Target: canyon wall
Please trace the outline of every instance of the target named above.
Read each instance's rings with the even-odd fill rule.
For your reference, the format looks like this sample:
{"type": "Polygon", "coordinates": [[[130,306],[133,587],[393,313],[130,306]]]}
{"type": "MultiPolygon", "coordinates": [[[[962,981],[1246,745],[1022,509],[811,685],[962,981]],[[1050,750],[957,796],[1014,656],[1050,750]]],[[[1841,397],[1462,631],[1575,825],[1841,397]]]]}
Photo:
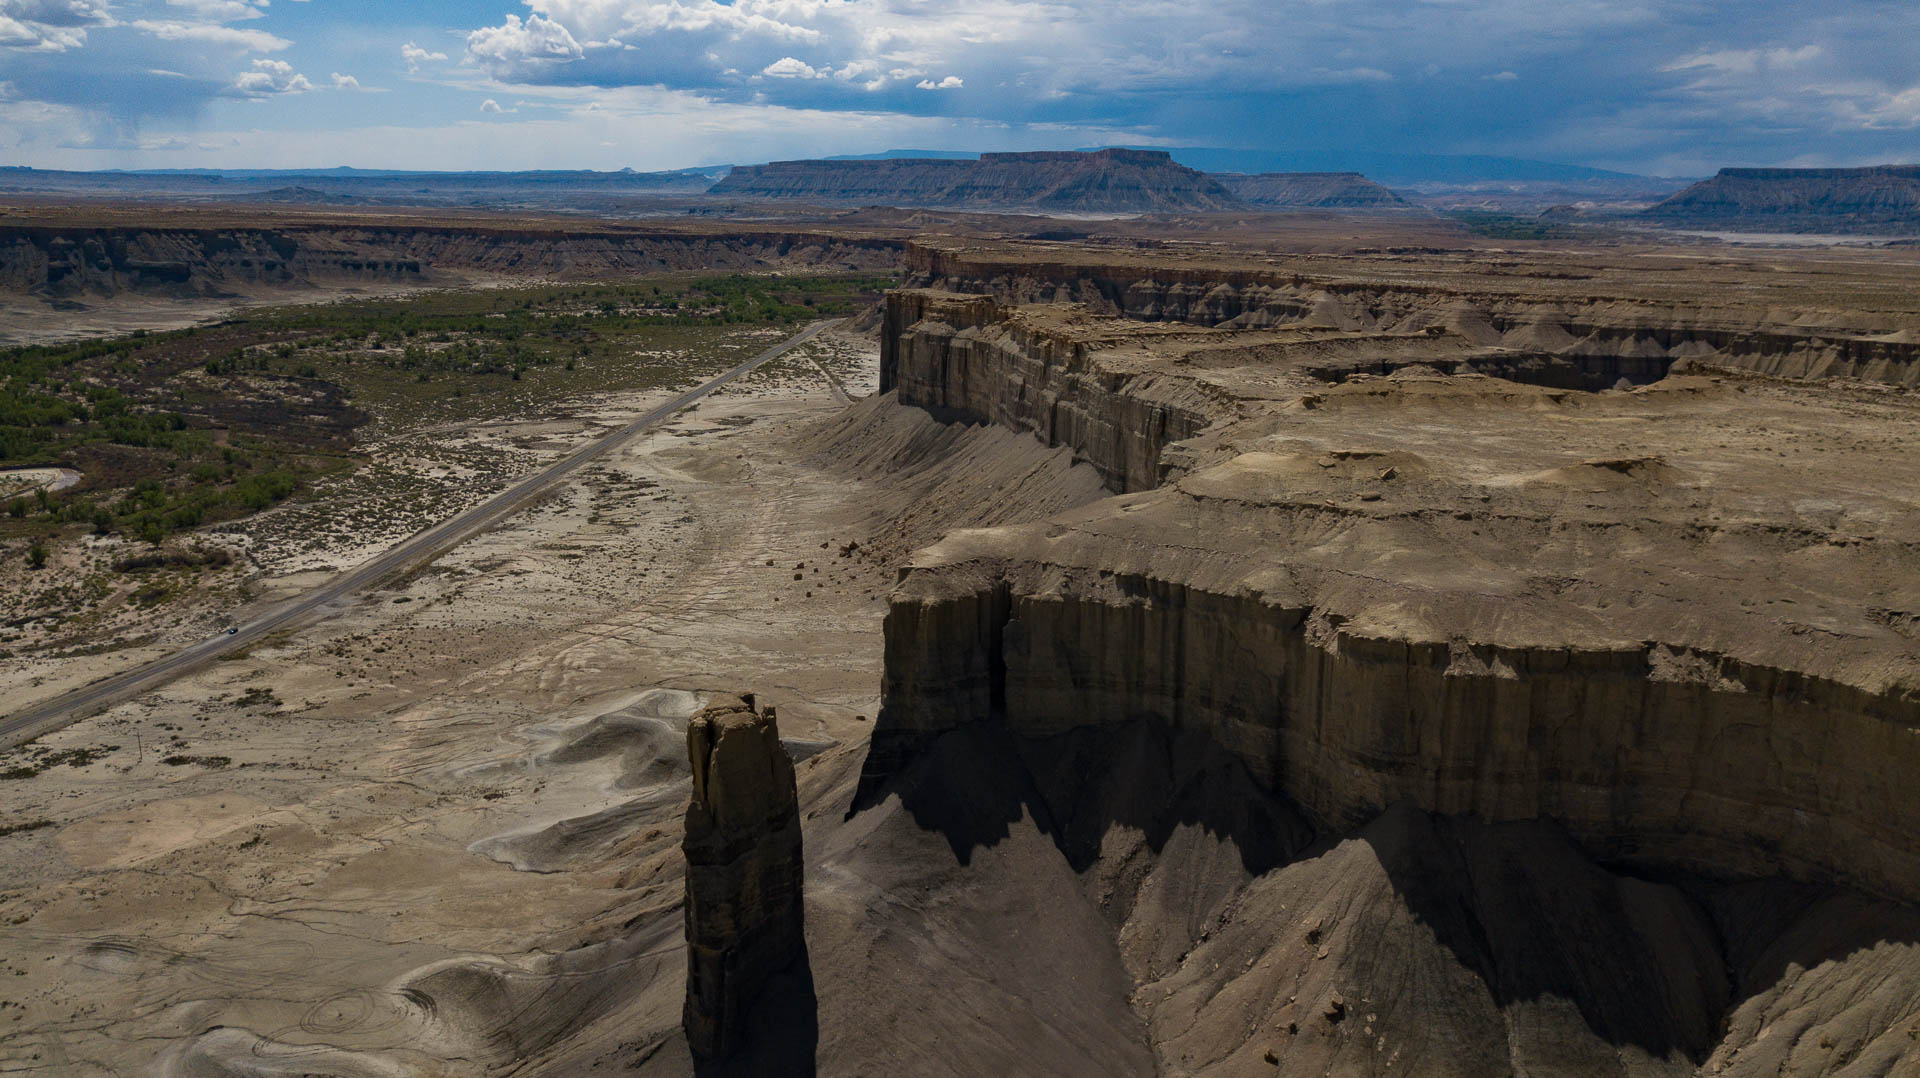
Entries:
{"type": "Polygon", "coordinates": [[[885,269],[897,266],[904,244],[889,238],[808,231],[747,230],[725,231],[619,229],[564,231],[541,229],[340,225],[273,228],[106,228],[0,227],[0,290],[56,298],[140,292],[180,295],[218,295],[249,287],[348,281],[430,282],[435,271],[565,278],[686,270],[749,271],[788,266],[827,269],[885,269]]]}
{"type": "MultiPolygon", "coordinates": [[[[1345,833],[1395,804],[1498,821],[1550,818],[1603,860],[1645,871],[1840,882],[1907,901],[1920,895],[1920,804],[1902,792],[1920,768],[1920,656],[1910,628],[1920,595],[1900,581],[1920,538],[1901,453],[1873,449],[1875,424],[1813,388],[1779,396],[1776,417],[1738,385],[1684,377],[1640,392],[1572,393],[1439,372],[1477,354],[1459,330],[1371,337],[1342,330],[1229,332],[1098,317],[1080,309],[1011,306],[994,295],[907,290],[888,299],[882,379],[901,401],[955,421],[996,424],[1072,450],[1121,495],[1038,525],[955,533],[905,571],[886,622],[886,679],[867,777],[880,783],[939,735],[990,719],[1032,738],[1153,719],[1203,733],[1329,833],[1345,833]],[[1407,375],[1330,385],[1316,366],[1336,344],[1395,358],[1407,375]],[[1837,455],[1812,467],[1760,463],[1822,438],[1837,455]],[[1833,498],[1831,517],[1808,517],[1808,490],[1833,498]],[[1768,443],[1746,450],[1756,424],[1768,443]]],[[[1061,284],[1141,315],[1137,296],[1292,289],[1253,280],[1215,284],[1143,277],[1061,284]]],[[[1912,418],[1892,396],[1890,437],[1902,440],[1912,418]]],[[[1014,292],[1006,274],[964,280],[1014,292]]]]}
{"type": "Polygon", "coordinates": [[[1064,446],[1098,470],[1111,490],[1149,489],[1160,481],[1160,451],[1166,444],[1192,436],[1210,421],[1204,396],[1190,381],[1131,377],[1093,362],[1099,332],[1006,310],[988,296],[954,296],[933,292],[897,292],[889,294],[883,332],[882,391],[897,391],[900,403],[921,407],[949,421],[993,424],[1031,434],[1049,446],[1064,446]]]}
{"type": "Polygon", "coordinates": [[[1357,330],[1415,331],[1436,326],[1482,344],[1571,357],[1584,362],[1606,360],[1633,365],[1621,375],[1637,381],[1660,377],[1673,362],[1686,360],[1788,378],[1848,378],[1920,388],[1920,320],[1839,305],[1789,291],[1780,306],[1706,301],[1693,294],[1669,299],[1575,286],[1564,294],[1488,288],[1446,280],[1448,275],[1371,277],[1364,270],[1303,272],[1282,266],[1183,264],[1181,260],[1050,260],[1045,252],[1006,253],[932,241],[912,243],[906,251],[910,285],[993,296],[1008,303],[1079,303],[1101,312],[1133,319],[1232,328],[1308,325],[1357,330]]]}
{"type": "Polygon", "coordinates": [[[1066,448],[1101,474],[1109,489],[1121,493],[1154,488],[1167,476],[1166,448],[1242,411],[1234,392],[1203,376],[1202,369],[1273,365],[1301,381],[1337,383],[1361,375],[1385,375],[1414,363],[1448,373],[1478,373],[1562,388],[1609,389],[1622,378],[1641,384],[1665,376],[1672,364],[1643,356],[1562,356],[1534,349],[1478,345],[1464,335],[1433,324],[1414,331],[1225,332],[1173,323],[1144,324],[1050,307],[1006,304],[989,295],[906,288],[888,293],[882,325],[881,390],[950,422],[991,424],[1031,434],[1046,445],[1066,448]],[[1312,339],[1311,355],[1289,356],[1289,346],[1312,339]]]}
{"type": "Polygon", "coordinates": [[[1920,765],[1920,698],[1913,692],[1876,694],[1789,669],[1754,665],[1664,642],[1600,650],[1563,646],[1513,647],[1353,631],[1327,606],[1158,574],[990,556],[979,561],[921,566],[904,580],[888,618],[886,702],[875,740],[876,770],[889,770],[933,736],[993,716],[1024,735],[1040,737],[1154,717],[1204,733],[1330,834],[1353,830],[1396,803],[1493,821],[1551,818],[1604,862],[1727,878],[1776,876],[1849,883],[1905,900],[1920,898],[1920,807],[1902,793],[1920,765]]]}

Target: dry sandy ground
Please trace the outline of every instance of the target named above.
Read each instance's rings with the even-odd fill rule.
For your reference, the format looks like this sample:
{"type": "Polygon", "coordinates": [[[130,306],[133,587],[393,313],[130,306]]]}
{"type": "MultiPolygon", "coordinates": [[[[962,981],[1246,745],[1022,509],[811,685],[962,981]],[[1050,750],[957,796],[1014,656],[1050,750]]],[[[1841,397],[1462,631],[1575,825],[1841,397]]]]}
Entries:
{"type": "MultiPolygon", "coordinates": [[[[0,1073],[157,1074],[464,1074],[531,1052],[488,1007],[513,1009],[517,980],[595,927],[633,923],[678,901],[677,826],[685,758],[678,727],[706,691],[751,689],[772,702],[798,751],[860,738],[878,702],[881,622],[891,570],[842,549],[863,509],[860,481],[825,482],[791,451],[793,430],[840,411],[821,366],[871,392],[871,345],[844,338],[778,364],[630,446],[508,524],[316,624],[44,739],[42,750],[104,750],[98,758],[0,782],[0,1073]]],[[[540,420],[486,433],[531,467],[645,403],[607,399],[562,421],[540,420]]],[[[366,551],[328,540],[299,546],[254,528],[255,553],[280,571],[259,593],[277,596],[366,551]]],[[[649,954],[640,940],[587,977],[652,978],[676,1000],[683,970],[668,940],[649,954]]],[[[61,662],[30,695],[107,669],[98,658],[61,662]]]]}
{"type": "MultiPolygon", "coordinates": [[[[49,569],[35,574],[17,556],[0,563],[0,659],[8,676],[0,681],[0,713],[8,713],[216,634],[261,605],[288,598],[477,503],[664,401],[677,389],[654,392],[611,392],[541,404],[526,417],[425,427],[369,428],[374,440],[361,447],[363,465],[346,475],[321,480],[310,496],[240,521],[211,528],[198,540],[174,544],[180,551],[200,547],[225,549],[243,557],[231,568],[170,567],[132,574],[111,571],[117,560],[151,553],[144,544],[119,537],[92,537],[55,547],[49,569]],[[159,601],[138,601],[143,590],[164,593],[159,601]]],[[[841,380],[873,380],[870,343],[833,336],[757,372],[747,388],[721,392],[821,391],[823,369],[841,380]]],[[[734,345],[772,343],[787,334],[778,327],[730,333],[734,345]]]]}

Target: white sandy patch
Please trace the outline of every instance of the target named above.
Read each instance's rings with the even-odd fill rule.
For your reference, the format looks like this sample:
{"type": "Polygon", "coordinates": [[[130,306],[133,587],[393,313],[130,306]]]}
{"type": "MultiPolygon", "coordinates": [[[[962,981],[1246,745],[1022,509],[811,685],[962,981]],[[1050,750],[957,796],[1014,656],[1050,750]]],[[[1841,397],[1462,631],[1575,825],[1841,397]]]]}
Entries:
{"type": "Polygon", "coordinates": [[[62,491],[77,485],[84,478],[80,472],[68,468],[46,467],[0,470],[0,497],[43,489],[52,492],[62,491]]]}

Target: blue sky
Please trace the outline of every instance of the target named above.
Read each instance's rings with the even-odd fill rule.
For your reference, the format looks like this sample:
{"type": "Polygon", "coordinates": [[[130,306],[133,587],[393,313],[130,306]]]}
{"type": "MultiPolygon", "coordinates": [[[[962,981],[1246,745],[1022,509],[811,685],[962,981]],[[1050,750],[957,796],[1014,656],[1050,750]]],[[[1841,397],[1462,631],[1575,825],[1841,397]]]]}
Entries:
{"type": "Polygon", "coordinates": [[[910,147],[942,149],[1056,148],[1114,143],[1507,155],[1667,175],[1700,175],[1723,165],[1839,165],[1920,160],[1920,2],[1881,0],[1219,0],[1210,4],[1129,0],[493,0],[0,0],[0,163],[58,167],[664,168],[910,147]]]}

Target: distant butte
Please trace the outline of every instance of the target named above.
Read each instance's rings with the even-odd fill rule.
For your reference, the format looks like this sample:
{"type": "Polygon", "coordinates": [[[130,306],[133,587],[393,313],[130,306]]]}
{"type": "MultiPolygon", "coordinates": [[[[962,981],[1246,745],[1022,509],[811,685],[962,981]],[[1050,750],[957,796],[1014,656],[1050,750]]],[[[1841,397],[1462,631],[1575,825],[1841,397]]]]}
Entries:
{"type": "Polygon", "coordinates": [[[1234,196],[1212,177],[1178,164],[1164,151],[1109,149],[1093,152],[991,153],[974,160],[918,159],[783,161],[766,165],[737,167],[710,190],[717,195],[921,206],[1029,208],[1059,212],[1191,212],[1230,209],[1237,205],[1234,196]]]}
{"type": "Polygon", "coordinates": [[[1860,168],[1832,169],[1725,169],[1647,209],[1643,216],[1668,222],[1801,232],[1920,234],[1920,165],[1888,165],[1860,168]]]}
{"type": "Polygon", "coordinates": [[[1387,188],[1356,172],[1285,172],[1251,175],[1225,174],[1214,177],[1237,198],[1252,206],[1269,208],[1356,209],[1405,208],[1409,203],[1387,188]]]}

